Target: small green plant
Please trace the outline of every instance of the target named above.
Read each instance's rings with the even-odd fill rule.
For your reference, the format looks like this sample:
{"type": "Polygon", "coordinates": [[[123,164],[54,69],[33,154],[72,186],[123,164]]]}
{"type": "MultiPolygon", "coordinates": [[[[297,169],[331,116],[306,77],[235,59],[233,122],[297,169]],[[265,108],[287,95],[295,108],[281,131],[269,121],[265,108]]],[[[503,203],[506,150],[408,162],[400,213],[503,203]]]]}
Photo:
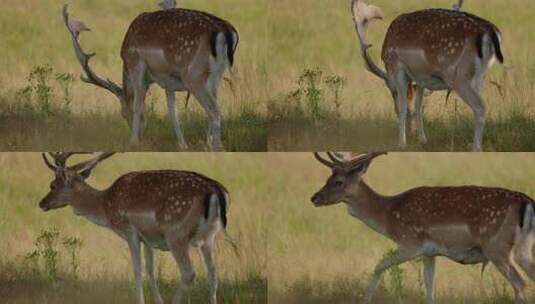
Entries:
{"type": "Polygon", "coordinates": [[[272,119],[278,120],[288,118],[310,118],[315,121],[332,117],[341,118],[342,94],[346,83],[345,79],[337,75],[326,75],[320,68],[305,69],[298,79],[297,83],[298,88],[289,92],[277,95],[276,97],[272,98],[268,106],[268,111],[272,119]],[[326,101],[330,99],[334,106],[334,114],[326,101]]]}
{"type": "Polygon", "coordinates": [[[341,103],[342,105],[341,95],[343,91],[346,84],[346,80],[343,78],[337,75],[333,75],[326,77],[325,82],[325,83],[332,94],[333,96],[333,102],[335,106],[336,113],[338,118],[341,116],[341,103]]]}
{"type": "Polygon", "coordinates": [[[79,278],[78,277],[78,272],[79,266],[78,259],[79,251],[82,246],[82,240],[76,237],[64,237],[62,241],[62,243],[68,254],[70,261],[72,274],[75,279],[79,278]]]}
{"type": "MultiPolygon", "coordinates": [[[[392,294],[396,296],[400,302],[405,297],[404,288],[404,270],[398,265],[390,267],[386,272],[390,275],[390,285],[392,294]]],[[[390,250],[385,254],[384,258],[391,258],[395,254],[395,250],[390,250]]]]}
{"type": "Polygon", "coordinates": [[[54,228],[50,230],[43,230],[34,242],[35,250],[26,255],[25,258],[38,270],[39,260],[40,260],[44,263],[45,276],[49,283],[54,284],[57,282],[59,252],[57,249],[57,245],[59,237],[59,231],[54,228]]]}
{"type": "Polygon", "coordinates": [[[70,106],[72,102],[72,87],[76,79],[73,74],[69,73],[56,73],[56,80],[59,84],[62,90],[63,94],[64,107],[68,109],[70,106]]]}
{"type": "Polygon", "coordinates": [[[319,68],[315,68],[313,69],[307,69],[300,77],[298,83],[301,90],[306,98],[306,102],[307,106],[312,118],[316,120],[322,118],[320,106],[320,102],[322,98],[322,94],[321,85],[322,81],[323,73],[319,68]]]}
{"type": "Polygon", "coordinates": [[[35,95],[37,103],[38,110],[42,117],[47,117],[51,115],[52,111],[52,106],[51,106],[53,90],[49,83],[50,77],[52,73],[52,66],[48,65],[39,66],[35,67],[31,72],[28,78],[29,86],[35,95]]]}

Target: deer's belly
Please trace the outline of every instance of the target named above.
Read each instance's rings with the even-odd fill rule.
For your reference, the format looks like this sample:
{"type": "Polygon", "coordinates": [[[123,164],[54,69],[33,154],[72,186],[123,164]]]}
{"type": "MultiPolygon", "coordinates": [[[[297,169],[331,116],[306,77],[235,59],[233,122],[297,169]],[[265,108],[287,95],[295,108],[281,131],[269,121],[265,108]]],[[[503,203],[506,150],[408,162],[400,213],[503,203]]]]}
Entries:
{"type": "Polygon", "coordinates": [[[429,241],[435,244],[436,246],[446,248],[452,248],[460,250],[465,249],[469,249],[477,246],[476,240],[472,234],[468,225],[464,224],[452,224],[450,225],[441,225],[430,227],[425,230],[429,241]]]}
{"type": "Polygon", "coordinates": [[[451,248],[442,246],[433,242],[427,242],[424,246],[424,255],[431,256],[443,256],[448,258],[458,263],[463,264],[476,264],[488,262],[487,257],[483,253],[480,246],[451,248]]]}
{"type": "Polygon", "coordinates": [[[144,242],[146,244],[153,248],[156,248],[162,250],[168,250],[167,242],[166,241],[163,230],[161,228],[157,223],[154,212],[139,212],[128,215],[128,220],[130,224],[136,231],[144,242]]]}
{"type": "Polygon", "coordinates": [[[446,225],[433,227],[426,229],[427,239],[424,244],[424,254],[430,256],[445,256],[456,262],[463,264],[476,264],[486,262],[487,260],[480,247],[476,239],[472,234],[468,225],[462,224],[458,224],[456,225],[446,225]]]}
{"type": "Polygon", "coordinates": [[[411,79],[412,80],[418,85],[426,89],[434,91],[446,90],[450,87],[439,77],[420,73],[416,72],[409,71],[408,74],[411,79]]]}
{"type": "Polygon", "coordinates": [[[149,70],[148,74],[151,80],[156,83],[162,88],[168,90],[175,91],[185,91],[186,89],[182,80],[179,74],[175,72],[169,73],[160,73],[149,70]]]}
{"type": "Polygon", "coordinates": [[[397,55],[401,60],[406,68],[406,72],[410,79],[420,86],[430,90],[445,90],[449,88],[447,84],[438,76],[436,71],[423,50],[403,49],[397,51],[397,55]]]}

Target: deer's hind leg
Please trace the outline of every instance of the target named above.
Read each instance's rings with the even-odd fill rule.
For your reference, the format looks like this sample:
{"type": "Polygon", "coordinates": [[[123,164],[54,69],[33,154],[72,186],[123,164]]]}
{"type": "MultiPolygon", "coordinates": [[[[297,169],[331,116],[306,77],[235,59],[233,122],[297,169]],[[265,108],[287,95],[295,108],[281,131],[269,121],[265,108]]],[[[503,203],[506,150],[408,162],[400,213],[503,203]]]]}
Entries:
{"type": "Polygon", "coordinates": [[[190,256],[189,251],[189,244],[187,240],[183,238],[179,239],[167,239],[168,246],[171,251],[176,262],[179,268],[181,276],[181,282],[175,293],[173,300],[173,304],[180,304],[185,303],[185,297],[188,290],[190,286],[193,282],[196,276],[190,256]]]}
{"type": "Polygon", "coordinates": [[[210,293],[209,304],[217,304],[217,295],[218,281],[216,269],[215,265],[213,248],[214,246],[214,239],[215,235],[209,237],[201,247],[201,250],[205,264],[208,276],[209,285],[210,293]]]}
{"type": "Polygon", "coordinates": [[[420,86],[417,86],[416,90],[415,103],[415,111],[417,123],[417,128],[419,143],[422,144],[426,144],[427,142],[427,137],[424,128],[424,120],[423,116],[424,114],[423,108],[424,88],[420,86]]]}
{"type": "Polygon", "coordinates": [[[424,270],[424,278],[426,290],[426,304],[430,304],[434,303],[434,285],[435,267],[436,257],[432,256],[424,256],[423,258],[424,270]]]}
{"type": "Polygon", "coordinates": [[[154,303],[159,304],[163,304],[163,301],[160,293],[159,290],[156,278],[154,272],[154,253],[152,248],[146,244],[144,244],[144,250],[146,271],[148,276],[151,290],[154,299],[154,303]]]}
{"type": "Polygon", "coordinates": [[[459,95],[469,106],[472,110],[474,117],[474,137],[472,150],[476,152],[482,151],[482,141],[484,129],[486,112],[486,108],[484,103],[481,97],[475,88],[468,82],[459,82],[456,87],[456,90],[459,95]]]}

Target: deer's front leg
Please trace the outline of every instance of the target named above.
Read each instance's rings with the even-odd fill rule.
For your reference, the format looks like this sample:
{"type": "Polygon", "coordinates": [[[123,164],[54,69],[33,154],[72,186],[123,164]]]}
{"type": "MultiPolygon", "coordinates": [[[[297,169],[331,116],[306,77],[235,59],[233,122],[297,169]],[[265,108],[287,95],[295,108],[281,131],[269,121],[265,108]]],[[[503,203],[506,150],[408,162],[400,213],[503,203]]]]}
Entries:
{"type": "Polygon", "coordinates": [[[366,291],[364,299],[364,303],[370,304],[379,284],[382,273],[389,268],[403,263],[411,260],[419,256],[420,256],[420,252],[415,251],[411,250],[405,250],[397,249],[393,254],[389,256],[380,261],[376,266],[372,277],[366,291]]]}
{"type": "Polygon", "coordinates": [[[417,128],[419,143],[421,144],[425,144],[427,143],[427,139],[424,128],[423,111],[423,102],[424,88],[419,86],[418,86],[416,90],[415,104],[415,108],[417,123],[417,128]]]}
{"type": "Polygon", "coordinates": [[[173,304],[181,304],[185,303],[185,297],[186,293],[190,286],[193,282],[195,278],[195,273],[189,253],[189,244],[185,241],[172,241],[169,246],[172,252],[174,258],[179,268],[181,275],[181,283],[177,290],[173,299],[173,304]]]}
{"type": "Polygon", "coordinates": [[[144,63],[140,62],[130,71],[130,82],[133,86],[134,95],[133,108],[132,132],[131,139],[131,144],[135,145],[138,144],[141,136],[142,124],[143,123],[142,119],[144,107],[144,102],[148,87],[145,80],[146,67],[144,63]]]}
{"type": "Polygon", "coordinates": [[[434,302],[434,282],[435,266],[435,262],[436,258],[434,257],[424,256],[423,258],[424,270],[424,279],[426,290],[426,300],[427,304],[433,304],[434,302]]]}
{"type": "Polygon", "coordinates": [[[136,293],[136,298],[137,304],[144,304],[143,285],[141,269],[141,252],[139,235],[134,232],[129,236],[128,243],[131,255],[133,266],[135,279],[136,293]]]}

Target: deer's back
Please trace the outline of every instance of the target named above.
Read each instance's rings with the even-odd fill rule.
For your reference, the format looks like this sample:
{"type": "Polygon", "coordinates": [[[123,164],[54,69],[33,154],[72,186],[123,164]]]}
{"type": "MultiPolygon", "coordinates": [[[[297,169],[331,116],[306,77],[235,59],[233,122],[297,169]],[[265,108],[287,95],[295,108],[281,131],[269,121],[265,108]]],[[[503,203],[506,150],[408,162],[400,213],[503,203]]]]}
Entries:
{"type": "Polygon", "coordinates": [[[209,43],[215,33],[221,32],[225,33],[230,32],[236,32],[235,28],[228,22],[218,17],[204,12],[193,10],[177,8],[178,9],[164,10],[141,14],[132,22],[124,38],[120,56],[125,60],[129,56],[132,51],[143,49],[162,50],[171,62],[176,61],[175,54],[191,54],[198,48],[200,43],[209,43]]]}
{"type": "Polygon", "coordinates": [[[415,237],[420,233],[423,238],[433,230],[437,231],[441,229],[452,231],[454,226],[473,236],[484,238],[498,231],[508,215],[510,220],[521,222],[526,205],[534,203],[532,199],[525,194],[505,189],[473,186],[465,186],[461,187],[426,187],[416,188],[394,197],[390,209],[391,221],[395,221],[398,228],[406,226],[405,233],[415,237]]]}
{"type": "Polygon", "coordinates": [[[152,217],[157,223],[171,223],[178,222],[193,213],[204,214],[208,205],[209,197],[215,193],[227,192],[225,188],[218,182],[195,172],[166,170],[158,171],[145,171],[129,173],[121,177],[107,190],[108,204],[108,215],[113,225],[128,224],[129,220],[136,216],[152,217]]]}
{"type": "Polygon", "coordinates": [[[474,15],[468,13],[444,9],[427,9],[401,15],[392,22],[387,32],[383,46],[382,53],[382,59],[387,64],[393,57],[398,56],[400,51],[414,51],[423,52],[427,60],[432,63],[437,63],[460,56],[466,46],[466,42],[473,52],[478,50],[478,42],[484,33],[490,33],[499,32],[497,28],[490,22],[474,15]]]}

